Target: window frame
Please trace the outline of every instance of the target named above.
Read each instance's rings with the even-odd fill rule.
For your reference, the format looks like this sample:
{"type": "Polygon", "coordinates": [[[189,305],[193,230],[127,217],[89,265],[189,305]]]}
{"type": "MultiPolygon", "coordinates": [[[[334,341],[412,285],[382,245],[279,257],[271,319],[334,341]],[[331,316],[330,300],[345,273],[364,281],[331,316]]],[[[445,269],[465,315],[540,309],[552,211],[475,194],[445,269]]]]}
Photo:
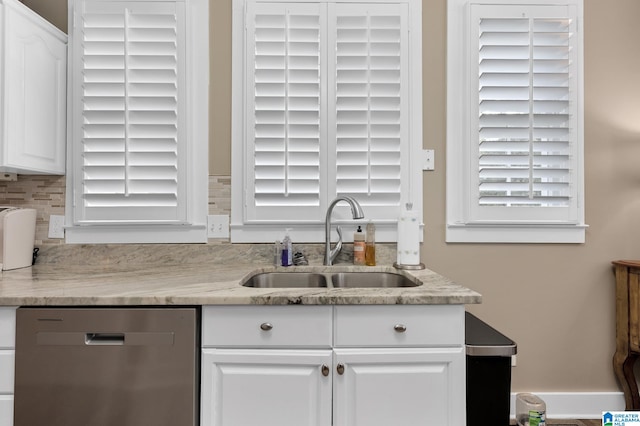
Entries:
{"type": "MultiPolygon", "coordinates": [[[[248,149],[246,145],[248,129],[244,120],[247,73],[245,64],[246,50],[246,33],[245,12],[247,3],[271,3],[267,0],[233,0],[232,43],[232,75],[239,77],[232,79],[232,182],[235,189],[232,193],[231,242],[272,242],[283,237],[285,228],[290,228],[292,239],[297,242],[324,242],[324,211],[333,198],[329,195],[322,202],[324,207],[321,217],[311,220],[304,218],[295,221],[283,220],[248,220],[245,211],[245,193],[249,179],[247,175],[249,164],[245,161],[248,149]]],[[[370,1],[358,0],[322,0],[312,3],[383,4],[407,4],[409,8],[408,22],[410,63],[407,70],[410,88],[408,99],[408,170],[401,170],[402,176],[409,176],[405,184],[408,188],[401,201],[401,205],[411,198],[415,210],[422,211],[422,88],[422,6],[420,0],[374,0],[370,1]]],[[[367,210],[364,206],[365,219],[357,221],[351,219],[349,208],[346,203],[340,203],[336,206],[331,223],[346,226],[343,235],[343,241],[352,241],[352,233],[349,228],[356,229],[357,225],[364,225],[371,219],[376,225],[376,239],[380,242],[394,242],[397,238],[397,223],[395,219],[378,220],[367,216],[367,210]]],[[[325,188],[335,187],[330,173],[326,182],[320,184],[325,188]]],[[[323,159],[335,158],[335,153],[324,151],[323,159]]],[[[309,3],[301,0],[285,0],[285,3],[309,3]]],[[[402,213],[398,205],[398,216],[402,213]]]]}
{"type": "Polygon", "coordinates": [[[65,243],[207,243],[208,171],[208,91],[209,69],[209,8],[207,0],[146,0],[124,1],[120,3],[130,3],[169,2],[183,4],[185,12],[184,47],[185,75],[181,77],[185,83],[183,95],[183,119],[179,122],[184,127],[179,134],[185,137],[179,142],[184,155],[179,164],[186,165],[180,175],[185,181],[182,186],[185,190],[179,197],[181,208],[187,214],[180,220],[171,222],[150,220],[130,221],[101,221],[85,222],[76,214],[76,204],[83,202],[76,186],[82,178],[77,158],[79,151],[80,125],[73,120],[81,119],[82,112],[77,104],[81,95],[78,91],[79,83],[74,81],[78,61],[82,61],[82,51],[76,45],[76,28],[81,18],[84,3],[93,0],[75,0],[69,4],[69,30],[68,117],[67,180],[65,224],[65,243]]]}
{"type": "MultiPolygon", "coordinates": [[[[583,66],[584,62],[583,45],[583,0],[524,0],[480,2],[465,0],[448,0],[447,93],[447,138],[446,243],[584,243],[586,226],[584,219],[584,149],[583,66]],[[566,214],[537,219],[523,220],[517,216],[485,217],[480,220],[473,217],[472,212],[477,204],[472,185],[479,181],[471,158],[477,145],[479,129],[471,128],[474,121],[471,113],[473,109],[469,100],[478,93],[474,86],[472,73],[477,67],[472,68],[471,31],[478,25],[471,27],[471,4],[506,6],[564,6],[576,13],[570,17],[575,18],[577,59],[575,81],[577,105],[573,106],[575,117],[575,145],[571,154],[572,166],[572,189],[574,193],[569,218],[566,214]]],[[[536,210],[544,207],[529,207],[536,210]]]]}

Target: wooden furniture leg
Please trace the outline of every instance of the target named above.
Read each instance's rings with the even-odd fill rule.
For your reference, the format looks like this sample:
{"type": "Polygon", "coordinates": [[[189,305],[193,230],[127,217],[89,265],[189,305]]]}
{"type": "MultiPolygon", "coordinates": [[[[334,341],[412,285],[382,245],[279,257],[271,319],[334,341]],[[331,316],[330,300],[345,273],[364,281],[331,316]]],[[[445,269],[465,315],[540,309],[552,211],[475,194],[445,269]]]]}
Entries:
{"type": "Polygon", "coordinates": [[[620,353],[616,352],[613,361],[613,365],[616,376],[623,389],[625,400],[625,410],[640,410],[640,397],[637,384],[636,377],[634,373],[634,365],[638,357],[638,355],[626,353],[620,353]]]}
{"type": "Polygon", "coordinates": [[[613,359],[614,372],[624,392],[626,410],[640,410],[640,396],[634,370],[634,365],[640,354],[639,346],[640,342],[640,261],[615,261],[616,289],[616,349],[613,359]]]}

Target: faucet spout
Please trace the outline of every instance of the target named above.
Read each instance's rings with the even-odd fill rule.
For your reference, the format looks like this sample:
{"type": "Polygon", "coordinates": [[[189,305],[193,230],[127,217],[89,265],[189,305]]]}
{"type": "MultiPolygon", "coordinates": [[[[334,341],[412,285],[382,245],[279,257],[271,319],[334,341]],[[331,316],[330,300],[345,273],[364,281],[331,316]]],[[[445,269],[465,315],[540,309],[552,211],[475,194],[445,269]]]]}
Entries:
{"type": "Polygon", "coordinates": [[[337,230],[339,239],[334,249],[331,249],[331,218],[333,210],[336,204],[341,201],[345,201],[350,204],[353,219],[361,219],[365,217],[363,211],[357,200],[349,196],[339,196],[331,202],[327,210],[325,221],[325,252],[324,265],[331,266],[342,248],[342,234],[341,229],[338,225],[337,230]]]}

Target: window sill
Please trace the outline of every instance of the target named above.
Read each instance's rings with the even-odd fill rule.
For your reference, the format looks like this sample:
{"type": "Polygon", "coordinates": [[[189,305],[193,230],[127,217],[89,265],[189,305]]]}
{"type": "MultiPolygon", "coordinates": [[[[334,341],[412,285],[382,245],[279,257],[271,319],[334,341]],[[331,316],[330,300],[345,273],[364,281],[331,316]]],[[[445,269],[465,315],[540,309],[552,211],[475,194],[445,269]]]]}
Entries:
{"type": "Polygon", "coordinates": [[[587,224],[567,225],[554,225],[540,224],[522,225],[512,224],[448,224],[446,232],[446,243],[557,243],[580,244],[585,242],[587,224]]]}
{"type": "Polygon", "coordinates": [[[178,243],[207,243],[207,231],[205,225],[144,225],[140,226],[106,225],[100,225],[98,226],[78,226],[70,227],[65,229],[65,243],[70,244],[97,244],[120,243],[165,243],[169,244],[178,243]]]}
{"type": "MultiPolygon", "coordinates": [[[[231,224],[231,243],[273,243],[274,241],[283,239],[287,228],[291,229],[290,236],[294,243],[325,243],[325,232],[324,223],[320,224],[261,224],[231,224]]],[[[331,231],[331,239],[334,243],[338,238],[336,230],[337,225],[341,226],[342,230],[343,243],[349,243],[353,242],[353,235],[359,225],[362,227],[363,233],[368,222],[366,219],[360,221],[344,222],[332,222],[331,231]]],[[[396,221],[388,223],[375,223],[376,228],[375,241],[380,243],[391,242],[395,243],[397,240],[397,225],[396,221]]],[[[420,228],[421,230],[420,241],[423,240],[423,225],[421,224],[420,228]]]]}

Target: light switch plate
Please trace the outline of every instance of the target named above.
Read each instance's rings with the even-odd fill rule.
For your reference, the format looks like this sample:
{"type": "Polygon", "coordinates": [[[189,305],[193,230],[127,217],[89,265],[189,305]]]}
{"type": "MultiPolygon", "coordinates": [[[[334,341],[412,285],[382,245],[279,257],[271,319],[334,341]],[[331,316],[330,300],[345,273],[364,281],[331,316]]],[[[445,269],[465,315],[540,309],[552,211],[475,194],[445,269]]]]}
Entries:
{"type": "Polygon", "coordinates": [[[207,238],[229,238],[229,215],[208,215],[207,222],[207,238]]]}

